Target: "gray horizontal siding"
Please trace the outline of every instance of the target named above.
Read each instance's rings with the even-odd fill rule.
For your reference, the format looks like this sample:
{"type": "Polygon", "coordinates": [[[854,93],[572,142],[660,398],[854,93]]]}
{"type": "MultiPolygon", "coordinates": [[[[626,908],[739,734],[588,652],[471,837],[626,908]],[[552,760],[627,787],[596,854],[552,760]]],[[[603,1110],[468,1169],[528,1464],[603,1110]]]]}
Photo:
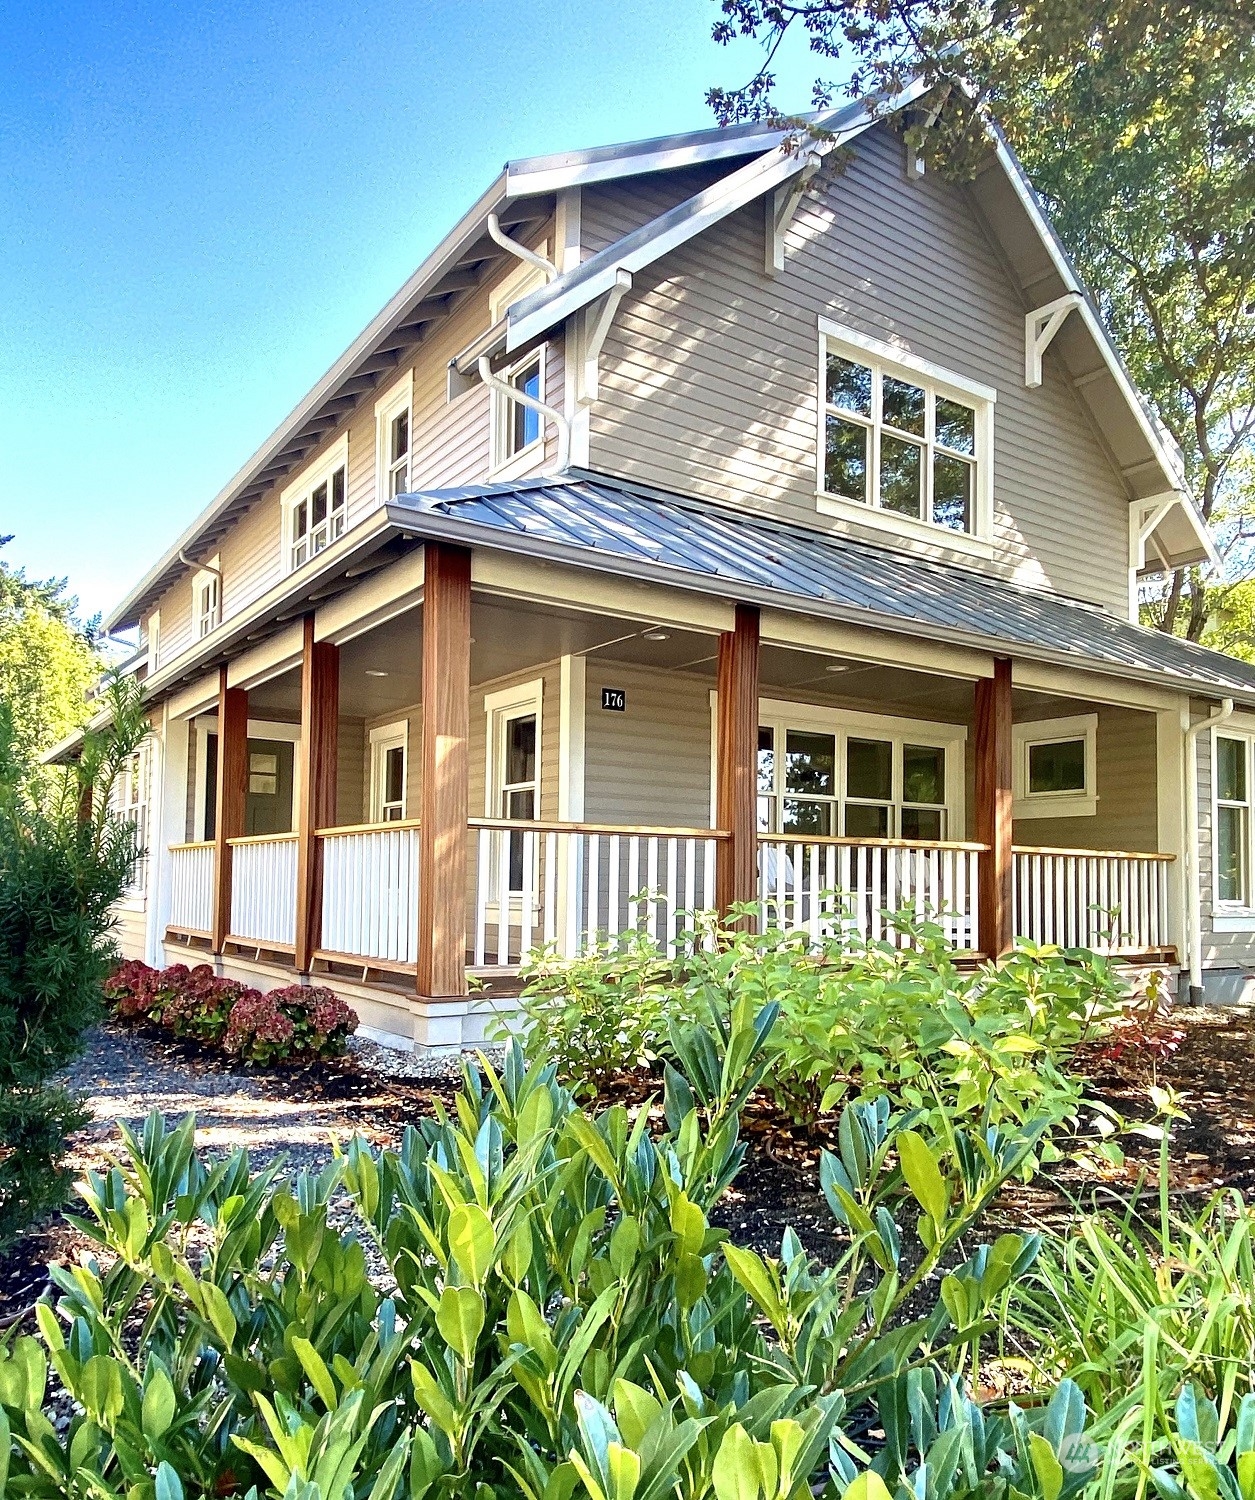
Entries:
{"type": "Polygon", "coordinates": [[[1048,355],[1044,387],[1030,392],[1023,385],[1024,308],[964,191],[937,178],[910,185],[903,176],[900,141],[881,126],[861,138],[853,162],[819,197],[805,199],[789,232],[786,270],[774,279],[763,272],[763,207],[754,203],[642,273],[620,310],[603,355],[601,399],[593,413],[591,466],[711,498],[730,498],[820,526],[814,495],[819,315],[905,347],[945,368],[996,387],[995,446],[996,547],[998,571],[1022,581],[1044,583],[1127,614],[1127,499],[1070,385],[1048,355]]]}

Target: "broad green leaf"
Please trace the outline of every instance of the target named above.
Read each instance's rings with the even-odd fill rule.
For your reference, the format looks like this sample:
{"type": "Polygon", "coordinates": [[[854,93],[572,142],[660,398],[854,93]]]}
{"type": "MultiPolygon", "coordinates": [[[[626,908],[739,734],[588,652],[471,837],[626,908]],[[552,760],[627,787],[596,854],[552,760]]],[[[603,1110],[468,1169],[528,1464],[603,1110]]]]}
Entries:
{"type": "Polygon", "coordinates": [[[142,1430],[149,1440],[155,1442],[167,1431],[173,1420],[176,1408],[175,1392],[169,1377],[160,1365],[154,1362],[149,1365],[147,1373],[148,1377],[142,1400],[142,1430]]]}
{"type": "Polygon", "coordinates": [[[331,1412],[337,1407],[338,1397],[333,1377],[321,1356],[308,1339],[300,1337],[293,1337],[292,1346],[306,1374],[324,1406],[331,1412]]]}
{"type": "Polygon", "coordinates": [[[233,1346],[237,1329],[237,1323],[225,1293],[216,1284],[207,1281],[200,1284],[206,1316],[225,1346],[229,1348],[233,1346]]]}
{"type": "MultiPolygon", "coordinates": [[[[759,1500],[760,1486],[755,1442],[740,1423],[733,1423],[725,1432],[714,1460],[712,1478],[717,1500],[759,1500]]],[[[774,1496],[768,1496],[765,1500],[774,1500],[774,1496]]]]}
{"type": "Polygon", "coordinates": [[[468,1203],[457,1206],[450,1212],[447,1231],[450,1250],[460,1269],[475,1287],[480,1287],[493,1264],[497,1239],[489,1216],[478,1205],[468,1203]]]}
{"type": "Polygon", "coordinates": [[[445,1341],[467,1366],[473,1363],[478,1342],[486,1317],[486,1308],[482,1295],[471,1288],[446,1287],[441,1296],[436,1314],[437,1327],[445,1341]]]}
{"type": "Polygon", "coordinates": [[[842,1500],[893,1500],[891,1493],[880,1475],[873,1470],[864,1470],[844,1490],[842,1500]]]}
{"type": "Polygon", "coordinates": [[[163,1460],[159,1464],[156,1472],[154,1486],[155,1500],[184,1500],[184,1491],[180,1478],[168,1462],[163,1460]]]}
{"type": "Polygon", "coordinates": [[[939,1226],[944,1220],[949,1201],[949,1195],[945,1182],[928,1146],[919,1133],[905,1129],[898,1134],[895,1143],[904,1177],[914,1197],[926,1214],[939,1226]]]}
{"type": "Polygon", "coordinates": [[[1057,1500],[1063,1485],[1064,1473],[1058,1458],[1049,1442],[1038,1433],[1029,1433],[1029,1446],[1031,1462],[1044,1500],[1057,1500]]]}

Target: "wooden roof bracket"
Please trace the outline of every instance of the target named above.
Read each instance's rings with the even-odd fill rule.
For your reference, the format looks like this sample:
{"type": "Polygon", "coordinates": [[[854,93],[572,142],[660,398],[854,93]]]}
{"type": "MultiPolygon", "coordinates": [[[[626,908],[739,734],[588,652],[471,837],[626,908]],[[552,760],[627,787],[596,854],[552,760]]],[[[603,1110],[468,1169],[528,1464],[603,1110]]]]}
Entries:
{"type": "Polygon", "coordinates": [[[819,157],[811,156],[798,173],[764,196],[765,222],[765,247],[764,268],[767,276],[774,276],[785,268],[785,234],[806,192],[819,170],[821,163],[819,157]]]}
{"type": "Polygon", "coordinates": [[[1081,306],[1084,299],[1079,292],[1069,292],[1025,315],[1025,385],[1029,388],[1038,388],[1042,383],[1042,363],[1044,354],[1072,310],[1081,306]]]}
{"type": "Polygon", "coordinates": [[[579,380],[576,393],[576,404],[587,407],[597,400],[599,389],[599,358],[620,303],[633,284],[632,274],[620,266],[616,271],[614,283],[608,290],[582,311],[581,318],[578,370],[579,380]]]}

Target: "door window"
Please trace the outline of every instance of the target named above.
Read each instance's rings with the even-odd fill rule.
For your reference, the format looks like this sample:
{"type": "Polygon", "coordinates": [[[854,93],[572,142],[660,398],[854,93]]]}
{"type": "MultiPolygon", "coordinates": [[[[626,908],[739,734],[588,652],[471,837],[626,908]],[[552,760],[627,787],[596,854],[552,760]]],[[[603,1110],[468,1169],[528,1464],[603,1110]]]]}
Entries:
{"type": "MultiPolygon", "coordinates": [[[[537,799],[537,715],[533,712],[505,718],[503,729],[504,738],[502,771],[503,777],[500,789],[499,816],[512,820],[529,821],[535,819],[537,799]]],[[[512,892],[523,890],[524,841],[521,834],[510,834],[509,887],[512,892]]]]}

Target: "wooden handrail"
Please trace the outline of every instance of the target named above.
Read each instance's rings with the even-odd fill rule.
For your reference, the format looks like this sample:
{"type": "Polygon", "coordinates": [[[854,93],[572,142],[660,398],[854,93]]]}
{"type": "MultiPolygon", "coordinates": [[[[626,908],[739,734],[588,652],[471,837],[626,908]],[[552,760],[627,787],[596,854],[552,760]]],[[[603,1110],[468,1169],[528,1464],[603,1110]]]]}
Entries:
{"type": "Polygon", "coordinates": [[[389,821],[365,823],[353,825],[338,825],[317,829],[315,833],[317,838],[324,838],[398,830],[417,830],[420,826],[420,819],[403,819],[389,821]]]}
{"type": "Polygon", "coordinates": [[[988,844],[973,842],[915,840],[847,836],[801,835],[786,833],[773,833],[759,832],[758,837],[759,843],[880,848],[884,849],[903,848],[910,849],[984,853],[989,851],[988,844]]]}
{"type": "Polygon", "coordinates": [[[214,848],[214,843],[211,839],[207,841],[191,841],[171,844],[167,846],[170,853],[191,850],[210,849],[214,848]]]}
{"type": "Polygon", "coordinates": [[[295,842],[299,836],[296,832],[244,836],[227,839],[227,843],[232,847],[269,843],[295,842]]]}
{"type": "Polygon", "coordinates": [[[1165,863],[1175,861],[1176,855],[1172,853],[1075,848],[1013,845],[1012,852],[1016,855],[1038,855],[1101,859],[1123,859],[1165,863]]]}
{"type": "Polygon", "coordinates": [[[731,837],[727,830],[687,827],[622,825],[563,821],[521,820],[485,817],[468,819],[468,828],[508,831],[602,835],[629,837],[683,838],[722,841],[731,837]]]}

